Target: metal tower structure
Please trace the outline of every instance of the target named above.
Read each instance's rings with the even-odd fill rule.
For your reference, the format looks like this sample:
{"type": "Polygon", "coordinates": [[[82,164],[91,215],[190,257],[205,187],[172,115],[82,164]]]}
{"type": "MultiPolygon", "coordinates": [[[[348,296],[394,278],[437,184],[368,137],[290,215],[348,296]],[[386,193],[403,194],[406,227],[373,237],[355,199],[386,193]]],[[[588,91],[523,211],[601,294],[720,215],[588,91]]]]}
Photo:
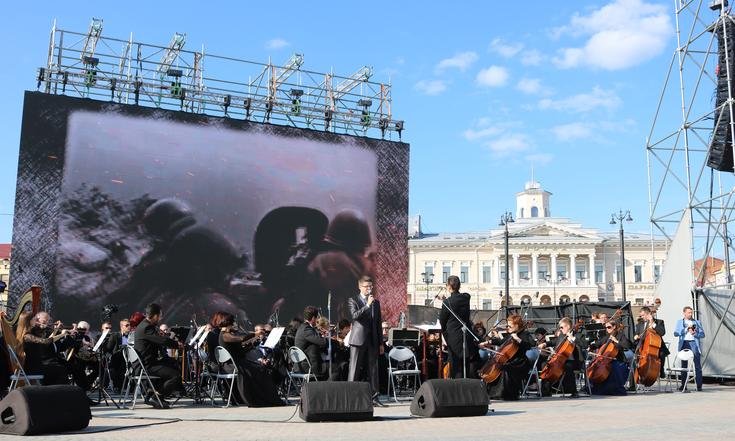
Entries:
{"type": "Polygon", "coordinates": [[[708,256],[724,260],[724,285],[731,285],[730,254],[733,245],[727,231],[735,229],[732,224],[735,219],[735,181],[732,158],[735,141],[734,101],[735,91],[735,21],[727,0],[675,0],[676,47],[670,62],[646,144],[648,173],[649,210],[652,236],[659,233],[672,240],[676,228],[685,213],[689,213],[691,222],[692,248],[692,262],[703,259],[698,274],[694,274],[693,283],[701,286],[707,273],[708,256]]]}
{"type": "Polygon", "coordinates": [[[393,119],[391,85],[371,81],[372,68],[365,66],[349,77],[304,70],[304,55],[295,53],[283,66],[203,53],[184,49],[186,34],[176,32],[167,47],[134,41],[132,35],[126,40],[102,36],[102,19],[93,19],[88,32],[82,33],[60,29],[54,24],[51,32],[46,65],[38,70],[37,87],[48,93],[69,95],[108,101],[299,127],[362,136],[401,137],[404,121],[393,119]],[[206,75],[204,69],[205,59],[207,66],[206,75]]]}

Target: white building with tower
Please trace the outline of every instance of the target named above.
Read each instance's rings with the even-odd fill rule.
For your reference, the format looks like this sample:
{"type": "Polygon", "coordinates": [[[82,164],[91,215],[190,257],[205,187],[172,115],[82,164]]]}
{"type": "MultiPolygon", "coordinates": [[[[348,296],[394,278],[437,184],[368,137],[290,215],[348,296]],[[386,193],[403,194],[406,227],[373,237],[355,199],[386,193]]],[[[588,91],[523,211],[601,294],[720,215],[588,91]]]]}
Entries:
{"type": "Polygon", "coordinates": [[[511,304],[547,305],[567,302],[604,301],[623,300],[622,271],[624,267],[626,299],[634,304],[643,305],[653,303],[653,292],[667,254],[668,241],[657,239],[652,241],[649,235],[626,233],[624,237],[625,264],[621,267],[620,241],[618,232],[604,233],[583,226],[567,218],[552,217],[550,203],[552,194],[542,188],[539,182],[532,180],[516,196],[515,221],[508,224],[509,232],[508,262],[506,263],[504,245],[504,227],[476,232],[430,234],[422,231],[420,217],[409,219],[409,256],[408,303],[424,305],[433,299],[444,285],[449,274],[459,276],[463,285],[463,290],[472,293],[472,309],[497,309],[505,304],[505,275],[509,268],[510,289],[509,293],[511,304]]]}

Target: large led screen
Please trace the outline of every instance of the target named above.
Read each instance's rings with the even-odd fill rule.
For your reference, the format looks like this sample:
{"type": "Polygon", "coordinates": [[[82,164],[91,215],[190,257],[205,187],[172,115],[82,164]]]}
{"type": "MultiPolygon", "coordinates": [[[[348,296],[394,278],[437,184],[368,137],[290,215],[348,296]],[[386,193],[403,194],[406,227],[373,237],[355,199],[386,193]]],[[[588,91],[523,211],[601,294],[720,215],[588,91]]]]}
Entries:
{"type": "Polygon", "coordinates": [[[11,277],[16,293],[35,283],[44,287],[44,306],[63,321],[97,320],[106,305],[118,305],[120,318],[141,310],[150,302],[161,303],[167,324],[188,324],[193,317],[200,323],[218,309],[231,312],[247,323],[287,322],[309,305],[320,307],[326,316],[330,307],[333,320],[346,316],[345,299],[357,293],[357,279],[364,274],[374,277],[384,315],[393,321],[406,306],[408,144],[317,131],[30,92],[25,97],[14,225],[11,277]]]}

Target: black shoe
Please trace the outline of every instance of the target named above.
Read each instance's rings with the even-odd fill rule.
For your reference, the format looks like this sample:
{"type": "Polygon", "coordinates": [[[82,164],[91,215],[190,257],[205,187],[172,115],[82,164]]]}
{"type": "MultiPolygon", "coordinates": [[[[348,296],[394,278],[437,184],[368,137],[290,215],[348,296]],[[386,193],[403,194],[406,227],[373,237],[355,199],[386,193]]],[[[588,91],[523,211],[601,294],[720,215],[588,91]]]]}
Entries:
{"type": "Polygon", "coordinates": [[[160,401],[154,398],[155,399],[151,399],[149,403],[153,408],[158,409],[168,409],[170,408],[170,404],[166,401],[162,399],[160,401]]]}
{"type": "Polygon", "coordinates": [[[568,397],[574,399],[576,398],[579,398],[580,397],[578,393],[576,392],[573,393],[568,397]]]}
{"type": "Polygon", "coordinates": [[[697,391],[701,392],[702,391],[702,387],[700,385],[698,388],[697,386],[697,391]]]}

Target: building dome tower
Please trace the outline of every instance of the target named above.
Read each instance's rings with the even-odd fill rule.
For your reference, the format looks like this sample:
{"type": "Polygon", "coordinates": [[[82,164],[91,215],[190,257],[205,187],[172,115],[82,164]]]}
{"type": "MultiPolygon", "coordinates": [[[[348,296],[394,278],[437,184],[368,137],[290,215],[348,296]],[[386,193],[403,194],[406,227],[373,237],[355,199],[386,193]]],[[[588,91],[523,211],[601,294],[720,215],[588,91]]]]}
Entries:
{"type": "Polygon", "coordinates": [[[550,210],[550,199],[551,193],[544,190],[539,182],[533,179],[526,183],[524,191],[517,193],[516,198],[516,219],[542,218],[551,217],[550,210]]]}

